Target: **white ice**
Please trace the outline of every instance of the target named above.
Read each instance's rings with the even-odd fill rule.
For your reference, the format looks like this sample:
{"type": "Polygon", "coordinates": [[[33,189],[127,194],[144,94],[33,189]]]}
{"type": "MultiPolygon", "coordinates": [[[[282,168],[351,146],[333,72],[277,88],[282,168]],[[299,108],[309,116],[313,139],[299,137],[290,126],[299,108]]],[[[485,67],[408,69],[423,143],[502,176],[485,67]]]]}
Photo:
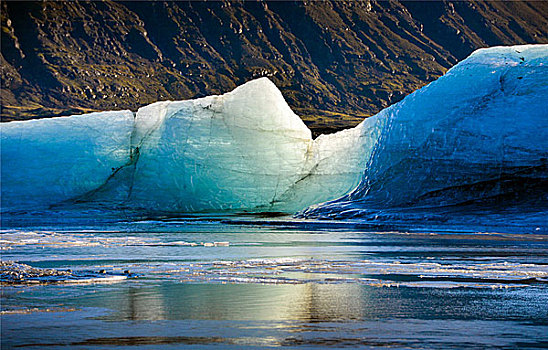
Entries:
{"type": "Polygon", "coordinates": [[[498,47],[477,50],[468,58],[455,66],[437,80],[408,96],[402,101],[365,120],[357,128],[362,130],[361,136],[370,138],[363,155],[365,160],[364,176],[357,189],[339,200],[307,210],[305,215],[343,217],[337,214],[347,210],[395,207],[452,205],[504,195],[508,198],[520,195],[519,191],[530,191],[527,196],[540,198],[546,204],[548,199],[545,184],[548,178],[548,45],[524,45],[509,47],[498,47]]]}
{"type": "MultiPolygon", "coordinates": [[[[128,197],[133,206],[156,210],[179,211],[194,211],[216,209],[235,209],[296,210],[310,204],[335,198],[349,191],[359,182],[362,170],[353,166],[357,153],[354,146],[348,157],[333,156],[333,152],[325,147],[321,140],[313,141],[309,130],[298,116],[294,114],[275,85],[265,77],[249,82],[222,96],[211,96],[194,100],[155,103],[140,109],[137,113],[132,147],[139,152],[132,188],[128,197]]],[[[354,137],[337,137],[354,142],[354,137]]]]}

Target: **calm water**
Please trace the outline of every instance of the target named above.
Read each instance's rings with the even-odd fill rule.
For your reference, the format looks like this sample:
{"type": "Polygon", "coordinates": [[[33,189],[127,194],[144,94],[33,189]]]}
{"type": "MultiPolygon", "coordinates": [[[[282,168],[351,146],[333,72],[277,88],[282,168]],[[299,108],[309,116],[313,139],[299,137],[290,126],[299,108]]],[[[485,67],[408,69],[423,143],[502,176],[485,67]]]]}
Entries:
{"type": "Polygon", "coordinates": [[[74,349],[133,348],[159,349],[168,348],[261,348],[276,347],[299,348],[548,348],[548,236],[541,234],[407,231],[340,223],[306,223],[282,217],[276,219],[195,217],[181,219],[94,223],[18,224],[16,220],[4,226],[2,236],[2,259],[44,268],[69,269],[76,273],[88,272],[107,278],[123,275],[128,279],[106,283],[7,285],[2,286],[2,348],[74,349]]]}

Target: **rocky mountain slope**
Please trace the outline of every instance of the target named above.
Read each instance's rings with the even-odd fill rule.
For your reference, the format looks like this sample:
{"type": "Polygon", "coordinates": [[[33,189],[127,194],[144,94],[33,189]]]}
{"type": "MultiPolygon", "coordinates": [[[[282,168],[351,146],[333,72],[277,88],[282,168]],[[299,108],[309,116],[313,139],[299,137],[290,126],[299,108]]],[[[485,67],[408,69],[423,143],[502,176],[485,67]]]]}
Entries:
{"type": "Polygon", "coordinates": [[[354,125],[362,119],[399,100],[409,93],[440,76],[450,67],[479,47],[528,43],[548,43],[548,1],[408,1],[375,1],[229,2],[137,1],[119,2],[105,1],[69,1],[55,2],[3,1],[1,5],[1,116],[3,121],[79,113],[94,110],[136,109],[141,106],[159,100],[179,100],[226,92],[253,78],[268,76],[282,91],[288,102],[313,130],[327,132],[354,125]]]}

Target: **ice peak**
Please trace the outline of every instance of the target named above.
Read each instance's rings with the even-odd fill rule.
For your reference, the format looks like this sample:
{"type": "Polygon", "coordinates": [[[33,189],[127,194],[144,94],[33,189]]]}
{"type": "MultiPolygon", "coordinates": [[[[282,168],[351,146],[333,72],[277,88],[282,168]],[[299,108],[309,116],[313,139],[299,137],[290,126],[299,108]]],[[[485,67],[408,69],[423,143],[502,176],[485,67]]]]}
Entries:
{"type": "Polygon", "coordinates": [[[265,93],[266,91],[267,93],[269,88],[272,92],[276,91],[280,92],[279,91],[275,84],[267,77],[261,77],[259,78],[250,80],[243,84],[237,87],[233,90],[234,92],[240,90],[252,88],[253,89],[265,89],[265,93]]]}

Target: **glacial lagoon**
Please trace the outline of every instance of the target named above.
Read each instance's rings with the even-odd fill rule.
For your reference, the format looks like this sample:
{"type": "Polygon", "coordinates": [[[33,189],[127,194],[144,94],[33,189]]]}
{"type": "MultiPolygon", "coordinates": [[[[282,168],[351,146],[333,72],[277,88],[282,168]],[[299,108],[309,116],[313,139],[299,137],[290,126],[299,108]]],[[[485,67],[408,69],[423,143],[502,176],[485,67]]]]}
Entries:
{"type": "Polygon", "coordinates": [[[2,235],[2,261],[12,260],[38,267],[89,274],[105,278],[123,276],[127,279],[98,283],[59,282],[49,283],[45,277],[39,284],[4,284],[2,288],[2,348],[80,349],[129,348],[266,348],[273,347],[306,348],[466,348],[537,348],[546,346],[548,330],[548,235],[463,232],[406,231],[391,227],[368,227],[347,222],[307,223],[286,217],[267,219],[241,215],[237,217],[201,215],[187,218],[98,223],[30,226],[4,231],[2,235]]]}
{"type": "Polygon", "coordinates": [[[352,129],[312,139],[310,132],[267,78],[252,81],[224,95],[188,101],[160,102],[137,110],[103,113],[2,124],[2,294],[1,298],[2,348],[77,349],[132,348],[369,348],[544,348],[548,346],[548,219],[547,193],[548,109],[548,45],[480,49],[436,81],[352,129]]]}

